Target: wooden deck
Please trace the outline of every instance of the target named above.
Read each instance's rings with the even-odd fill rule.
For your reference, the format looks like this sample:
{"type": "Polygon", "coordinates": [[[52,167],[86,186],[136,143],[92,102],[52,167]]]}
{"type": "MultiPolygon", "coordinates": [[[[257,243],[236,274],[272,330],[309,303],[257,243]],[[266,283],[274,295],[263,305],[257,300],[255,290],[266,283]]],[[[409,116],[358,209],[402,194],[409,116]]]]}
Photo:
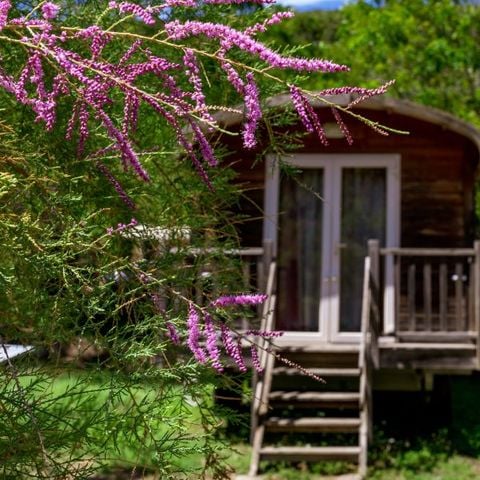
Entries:
{"type": "MultiPolygon", "coordinates": [[[[258,475],[260,460],[286,460],[299,461],[346,460],[358,464],[358,478],[366,475],[368,446],[372,433],[372,390],[381,378],[376,372],[398,372],[419,371],[426,375],[440,373],[463,374],[479,370],[480,282],[480,242],[470,249],[379,249],[377,241],[370,241],[369,254],[365,260],[361,334],[359,343],[337,343],[319,342],[316,338],[297,340],[288,335],[269,344],[263,339],[259,344],[264,373],[255,380],[252,414],[252,441],[253,447],[250,476],[258,475]],[[394,267],[395,275],[394,285],[395,299],[393,318],[384,319],[383,293],[388,286],[384,285],[380,275],[389,260],[394,267]],[[322,445],[309,444],[300,447],[295,439],[297,433],[310,434],[322,439],[322,445]],[[332,438],[330,445],[324,446],[327,438],[332,438]],[[317,377],[328,380],[323,384],[317,377]]],[[[270,296],[263,312],[261,330],[275,329],[275,262],[270,262],[269,271],[265,275],[265,291],[270,296]]]]}

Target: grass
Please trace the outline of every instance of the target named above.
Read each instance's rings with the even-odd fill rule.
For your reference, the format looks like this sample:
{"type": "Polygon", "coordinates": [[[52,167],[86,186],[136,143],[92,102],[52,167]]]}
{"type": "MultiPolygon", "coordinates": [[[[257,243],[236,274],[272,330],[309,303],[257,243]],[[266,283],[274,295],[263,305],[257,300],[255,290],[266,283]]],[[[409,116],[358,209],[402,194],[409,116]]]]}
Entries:
{"type": "MultiPolygon", "coordinates": [[[[54,372],[33,371],[18,377],[30,403],[34,405],[38,423],[41,427],[46,447],[54,450],[57,459],[66,464],[76,457],[79,464],[88,463],[91,468],[100,466],[101,471],[129,470],[137,466],[137,472],[158,473],[163,478],[177,478],[194,478],[196,472],[201,471],[207,456],[216,449],[221,453],[221,443],[210,438],[211,446],[206,445],[207,437],[204,433],[214,419],[211,409],[213,403],[207,391],[200,392],[198,396],[203,398],[203,402],[197,403],[190,395],[195,395],[195,386],[189,390],[183,385],[173,382],[142,383],[133,381],[131,376],[105,371],[72,370],[66,374],[64,370],[56,376],[54,372]],[[179,472],[191,472],[191,476],[184,476],[179,472]]],[[[8,388],[16,389],[13,381],[8,388]]],[[[8,396],[8,389],[3,393],[8,396]]]]}
{"type": "Polygon", "coordinates": [[[371,473],[368,479],[375,480],[477,480],[480,476],[480,461],[459,455],[455,454],[450,457],[443,460],[439,460],[430,471],[424,472],[414,469],[403,468],[377,469],[373,468],[371,473]]]}
{"type": "MultiPolygon", "coordinates": [[[[478,480],[480,476],[480,460],[456,454],[440,457],[422,464],[420,459],[425,458],[425,451],[409,450],[391,459],[395,466],[387,467],[381,463],[372,465],[369,470],[368,480],[478,480]]],[[[300,463],[294,468],[281,463],[274,466],[264,473],[265,480],[321,480],[331,478],[336,475],[348,472],[348,466],[345,470],[345,465],[340,462],[326,462],[322,464],[314,464],[310,466],[300,463]]],[[[230,463],[237,474],[244,474],[248,472],[250,453],[250,446],[244,444],[240,444],[235,447],[236,453],[230,457],[230,463]]]]}
{"type": "MultiPolygon", "coordinates": [[[[199,471],[206,459],[201,450],[203,429],[199,426],[202,415],[198,407],[183,393],[182,386],[174,383],[164,389],[159,385],[129,382],[122,388],[122,379],[104,372],[75,371],[59,374],[52,383],[42,383],[35,375],[23,376],[20,380],[30,393],[39,410],[66,420],[64,425],[69,425],[93,439],[98,444],[104,471],[127,470],[133,465],[141,465],[143,470],[149,474],[159,471],[156,456],[163,445],[172,452],[178,473],[199,471]],[[133,405],[139,406],[141,413],[132,424],[125,418],[133,405]],[[87,417],[101,411],[101,430],[87,417]],[[155,441],[142,441],[142,436],[148,429],[154,432],[155,441]],[[71,412],[78,411],[80,406],[85,418],[78,418],[71,412]],[[112,389],[108,389],[109,382],[121,382],[112,389]],[[145,427],[138,427],[138,421],[145,422],[145,427]]],[[[369,480],[472,480],[480,478],[480,413],[477,406],[480,393],[478,382],[466,378],[453,381],[451,391],[453,401],[448,428],[424,431],[412,420],[403,433],[398,431],[398,425],[407,422],[402,418],[377,425],[374,444],[369,453],[369,480]],[[404,434],[410,430],[410,437],[404,434]],[[414,425],[418,428],[411,432],[414,425]]],[[[356,467],[339,462],[327,462],[310,465],[300,462],[293,467],[287,463],[263,464],[266,480],[317,480],[352,471],[356,467]]],[[[234,441],[233,453],[228,452],[228,463],[237,474],[246,474],[249,468],[250,447],[241,441],[248,434],[234,421],[231,425],[238,436],[227,434],[227,441],[234,441]]],[[[399,408],[412,411],[400,397],[399,408]]],[[[193,474],[171,478],[200,478],[193,474]]],[[[227,454],[219,446],[218,454],[227,454]]]]}
{"type": "MultiPolygon", "coordinates": [[[[376,443],[369,450],[369,470],[368,479],[375,480],[475,480],[480,478],[480,460],[474,457],[465,456],[455,452],[450,441],[448,432],[443,429],[433,435],[418,438],[414,446],[407,441],[393,441],[378,432],[376,443]]],[[[307,464],[302,462],[292,465],[285,462],[265,463],[261,465],[265,480],[317,480],[329,478],[339,475],[355,472],[356,466],[340,462],[327,462],[307,464]]],[[[240,454],[231,457],[231,463],[237,474],[247,474],[249,461],[251,448],[245,445],[238,445],[236,449],[240,454]]]]}
{"type": "MultiPolygon", "coordinates": [[[[452,377],[445,376],[436,378],[433,392],[418,392],[406,393],[392,392],[377,398],[375,414],[376,418],[374,437],[375,442],[369,449],[369,472],[368,479],[377,480],[475,480],[480,478],[480,410],[477,405],[480,394],[480,375],[452,377]]],[[[314,480],[328,478],[351,471],[352,466],[336,462],[328,462],[313,464],[298,463],[294,466],[280,463],[263,464],[265,477],[269,480],[314,480]]],[[[238,446],[243,453],[238,460],[232,456],[232,463],[238,474],[245,474],[248,470],[247,460],[249,449],[245,446],[238,446]]]]}

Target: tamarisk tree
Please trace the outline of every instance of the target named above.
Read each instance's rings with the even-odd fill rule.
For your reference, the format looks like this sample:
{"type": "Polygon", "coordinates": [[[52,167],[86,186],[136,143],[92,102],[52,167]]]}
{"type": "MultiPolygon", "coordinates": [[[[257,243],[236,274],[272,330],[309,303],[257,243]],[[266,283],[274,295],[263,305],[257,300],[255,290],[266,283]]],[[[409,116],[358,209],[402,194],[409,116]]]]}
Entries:
{"type": "MultiPolygon", "coordinates": [[[[389,84],[373,89],[340,87],[315,94],[302,89],[296,81],[303,74],[334,74],[348,69],[329,60],[300,58],[276,52],[256,38],[270,26],[287,20],[293,13],[271,9],[272,0],[165,0],[152,4],[114,1],[92,5],[42,2],[31,5],[0,0],[0,100],[2,108],[0,159],[0,245],[4,252],[0,272],[1,341],[34,344],[43,358],[27,357],[18,363],[9,358],[3,370],[0,417],[13,433],[0,441],[3,474],[17,478],[79,478],[112,465],[155,469],[165,478],[194,473],[221,478],[226,473],[218,451],[225,449],[215,434],[220,422],[209,400],[211,384],[230,380],[214,374],[223,372],[222,351],[233,360],[241,373],[247,370],[237,334],[228,320],[233,310],[265,301],[264,295],[240,291],[238,265],[226,257],[201,256],[192,260],[188,245],[210,246],[220,239],[225,247],[235,242],[227,208],[235,196],[229,181],[231,175],[211,141],[216,130],[228,135],[217,122],[216,112],[229,111],[243,113],[242,139],[245,149],[255,149],[258,128],[264,115],[264,101],[270,92],[290,91],[293,108],[306,130],[327,141],[321,121],[310,103],[316,97],[329,104],[348,142],[353,141],[341,116],[352,114],[349,107],[332,104],[324,96],[342,93],[357,94],[353,103],[385,92],[389,84]],[[215,264],[215,291],[204,305],[196,305],[194,285],[201,271],[215,264]],[[66,378],[62,361],[74,347],[85,369],[66,378]],[[207,459],[202,464],[187,467],[180,459],[197,455],[207,459]],[[279,71],[291,71],[295,79],[289,80],[279,71]],[[86,369],[85,356],[95,359],[86,369]]],[[[246,335],[270,338],[278,333],[253,330],[246,335]]],[[[252,364],[259,369],[257,348],[252,345],[252,364]]]]}

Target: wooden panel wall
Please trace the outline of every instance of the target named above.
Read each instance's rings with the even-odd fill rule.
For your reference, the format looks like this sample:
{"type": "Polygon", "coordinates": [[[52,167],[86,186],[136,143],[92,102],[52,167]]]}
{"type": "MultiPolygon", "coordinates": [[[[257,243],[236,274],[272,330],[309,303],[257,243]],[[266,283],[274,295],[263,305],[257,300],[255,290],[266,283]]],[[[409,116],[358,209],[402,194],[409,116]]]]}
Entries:
{"type": "MultiPolygon", "coordinates": [[[[359,111],[370,119],[395,128],[408,131],[409,135],[392,134],[386,137],[378,134],[365,125],[355,120],[347,122],[354,138],[354,144],[350,147],[343,139],[331,140],[329,146],[325,147],[312,135],[305,136],[299,144],[298,152],[309,153],[401,153],[401,247],[451,247],[470,246],[473,239],[474,216],[473,203],[475,172],[478,159],[478,152],[472,142],[465,137],[433,124],[388,112],[386,111],[359,111]]],[[[254,152],[244,152],[239,137],[230,137],[226,143],[232,153],[226,159],[238,173],[238,181],[244,189],[244,196],[238,206],[238,212],[252,220],[246,220],[240,228],[240,234],[246,246],[260,245],[262,236],[261,220],[263,201],[264,167],[262,159],[265,153],[272,150],[266,141],[254,152]]],[[[275,132],[280,140],[300,126],[292,126],[275,132]]],[[[320,110],[323,122],[332,122],[331,113],[327,110],[320,110]]]]}

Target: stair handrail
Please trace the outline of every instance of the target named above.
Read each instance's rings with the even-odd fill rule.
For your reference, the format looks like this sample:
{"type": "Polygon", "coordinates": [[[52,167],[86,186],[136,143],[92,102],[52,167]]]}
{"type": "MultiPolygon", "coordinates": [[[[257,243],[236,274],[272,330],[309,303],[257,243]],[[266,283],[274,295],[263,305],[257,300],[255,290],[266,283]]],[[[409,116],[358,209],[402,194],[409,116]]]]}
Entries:
{"type": "MultiPolygon", "coordinates": [[[[370,348],[371,336],[369,335],[370,325],[371,297],[370,281],[371,271],[371,260],[369,256],[366,256],[364,262],[364,272],[363,281],[362,300],[361,323],[361,334],[358,364],[362,379],[368,371],[371,364],[371,352],[370,348]]],[[[366,384],[361,384],[360,399],[360,404],[362,407],[366,399],[366,384]]]]}
{"type": "MultiPolygon", "coordinates": [[[[275,298],[274,291],[275,293],[276,273],[277,268],[275,261],[271,261],[268,270],[268,272],[265,293],[267,298],[263,306],[261,321],[260,326],[260,330],[266,332],[274,330],[274,305],[273,305],[275,298]]],[[[265,364],[267,341],[265,338],[261,337],[258,343],[259,353],[260,366],[265,369],[265,364]]]]}
{"type": "MultiPolygon", "coordinates": [[[[256,340],[259,353],[259,361],[260,365],[263,370],[263,374],[258,374],[254,369],[254,374],[252,378],[252,387],[253,395],[251,413],[251,441],[253,448],[251,466],[251,470],[256,472],[258,468],[259,454],[258,450],[263,436],[263,430],[261,433],[257,432],[260,417],[265,413],[267,406],[268,398],[268,394],[271,384],[271,380],[273,365],[273,356],[267,352],[268,346],[267,339],[258,336],[256,340]]],[[[275,291],[276,277],[276,261],[271,261],[269,265],[265,293],[267,297],[263,307],[260,329],[262,331],[271,331],[274,327],[274,318],[276,299],[275,291]]]]}
{"type": "MultiPolygon", "coordinates": [[[[259,378],[257,374],[254,375],[252,389],[254,393],[252,408],[252,416],[257,416],[260,414],[261,406],[264,400],[265,390],[264,378],[269,374],[268,361],[269,355],[267,351],[268,347],[268,340],[260,336],[256,340],[259,353],[259,362],[260,366],[263,371],[263,378],[259,378]]],[[[276,261],[271,261],[269,266],[265,294],[268,295],[263,307],[260,329],[262,331],[272,331],[274,327],[274,318],[276,298],[275,292],[276,274],[276,261]]]]}

